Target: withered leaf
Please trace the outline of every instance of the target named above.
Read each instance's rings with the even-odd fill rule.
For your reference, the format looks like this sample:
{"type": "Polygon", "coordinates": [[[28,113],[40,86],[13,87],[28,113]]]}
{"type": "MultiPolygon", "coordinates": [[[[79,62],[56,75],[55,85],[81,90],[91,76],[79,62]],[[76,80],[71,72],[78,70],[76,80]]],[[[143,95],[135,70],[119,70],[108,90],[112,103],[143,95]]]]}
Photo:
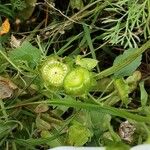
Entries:
{"type": "Polygon", "coordinates": [[[13,95],[15,89],[17,89],[17,86],[11,81],[7,78],[5,78],[1,76],[0,77],[0,99],[4,99],[9,98],[13,95]]]}

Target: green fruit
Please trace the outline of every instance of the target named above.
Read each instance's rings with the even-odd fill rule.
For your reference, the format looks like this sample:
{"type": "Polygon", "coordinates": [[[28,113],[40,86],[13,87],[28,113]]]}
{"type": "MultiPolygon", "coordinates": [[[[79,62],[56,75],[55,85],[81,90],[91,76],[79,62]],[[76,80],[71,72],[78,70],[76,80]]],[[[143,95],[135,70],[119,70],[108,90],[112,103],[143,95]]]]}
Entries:
{"type": "Polygon", "coordinates": [[[55,57],[54,57],[50,56],[52,57],[47,58],[42,65],[41,70],[40,68],[41,74],[41,75],[44,81],[47,86],[56,87],[58,88],[63,86],[63,82],[66,75],[69,71],[70,70],[68,65],[64,63],[59,61],[59,58],[55,57]]]}
{"type": "Polygon", "coordinates": [[[88,93],[90,89],[92,84],[91,83],[91,71],[90,73],[87,69],[80,67],[78,67],[74,69],[67,74],[64,80],[64,88],[66,92],[66,93],[74,95],[81,95],[86,94],[88,93]]]}

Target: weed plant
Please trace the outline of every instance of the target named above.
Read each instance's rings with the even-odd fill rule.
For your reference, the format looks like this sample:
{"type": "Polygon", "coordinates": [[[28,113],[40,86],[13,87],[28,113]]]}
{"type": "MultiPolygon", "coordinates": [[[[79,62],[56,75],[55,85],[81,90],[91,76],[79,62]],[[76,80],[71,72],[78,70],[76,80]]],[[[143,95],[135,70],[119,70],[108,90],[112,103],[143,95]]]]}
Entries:
{"type": "Polygon", "coordinates": [[[150,39],[150,0],[144,0],[61,0],[0,0],[0,149],[13,150],[33,150],[35,149],[46,150],[50,148],[67,145],[72,146],[105,146],[112,150],[118,148],[125,150],[132,146],[144,143],[149,143],[150,133],[150,127],[149,76],[149,57],[150,39]],[[47,72],[42,74],[42,71],[48,61],[51,61],[46,68],[47,72]],[[60,70],[66,72],[61,74],[64,80],[58,76],[60,70]],[[79,84],[78,89],[70,89],[79,84]],[[8,32],[6,28],[10,23],[10,29],[8,32]],[[66,64],[69,70],[63,70],[66,64]],[[55,72],[48,70],[54,68],[55,72]],[[51,84],[55,81],[55,86],[51,84]]]}

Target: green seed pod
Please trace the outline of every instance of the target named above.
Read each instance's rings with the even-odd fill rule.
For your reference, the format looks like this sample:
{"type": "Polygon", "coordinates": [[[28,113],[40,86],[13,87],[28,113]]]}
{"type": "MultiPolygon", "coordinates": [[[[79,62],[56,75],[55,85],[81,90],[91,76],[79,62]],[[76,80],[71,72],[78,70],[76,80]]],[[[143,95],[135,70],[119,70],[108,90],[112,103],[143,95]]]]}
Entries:
{"type": "Polygon", "coordinates": [[[46,85],[46,86],[50,87],[54,87],[59,88],[63,86],[63,82],[66,75],[69,71],[70,70],[68,65],[62,62],[61,63],[57,57],[54,57],[50,56],[52,57],[47,58],[42,65],[41,70],[40,68],[41,74],[41,75],[46,85]]]}
{"type": "Polygon", "coordinates": [[[90,89],[92,85],[92,83],[91,76],[92,78],[91,71],[90,73],[87,69],[80,67],[78,67],[74,69],[68,73],[64,80],[64,88],[66,92],[66,93],[74,95],[82,95],[88,93],[88,92],[90,89]]]}

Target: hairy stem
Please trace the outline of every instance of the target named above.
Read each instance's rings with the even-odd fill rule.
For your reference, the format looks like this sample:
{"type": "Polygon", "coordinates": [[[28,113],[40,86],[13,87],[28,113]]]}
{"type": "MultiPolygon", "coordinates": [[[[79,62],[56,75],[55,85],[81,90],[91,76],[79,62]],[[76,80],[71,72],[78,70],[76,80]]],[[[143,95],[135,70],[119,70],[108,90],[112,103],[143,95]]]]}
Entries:
{"type": "Polygon", "coordinates": [[[150,117],[148,116],[143,116],[135,114],[130,113],[128,112],[124,109],[120,109],[104,105],[102,106],[94,104],[88,103],[76,102],[60,101],[48,101],[50,102],[46,101],[51,105],[62,106],[67,106],[71,107],[80,108],[91,110],[98,111],[105,113],[106,113],[116,116],[124,118],[129,119],[129,118],[135,120],[135,121],[144,122],[148,122],[150,121],[150,117]]]}
{"type": "MultiPolygon", "coordinates": [[[[109,114],[111,115],[120,117],[128,119],[132,119],[136,121],[142,122],[146,122],[149,123],[150,121],[150,117],[148,116],[143,116],[136,114],[128,112],[129,110],[124,109],[120,109],[105,105],[97,104],[86,103],[74,101],[70,101],[70,99],[68,99],[61,101],[57,99],[55,100],[49,100],[37,102],[26,103],[22,103],[12,106],[5,108],[8,109],[16,108],[18,107],[31,105],[35,105],[43,103],[48,104],[52,106],[62,106],[78,108],[81,109],[79,108],[86,109],[92,111],[98,111],[109,114]]],[[[0,109],[0,111],[3,111],[3,109],[0,109]]]]}

